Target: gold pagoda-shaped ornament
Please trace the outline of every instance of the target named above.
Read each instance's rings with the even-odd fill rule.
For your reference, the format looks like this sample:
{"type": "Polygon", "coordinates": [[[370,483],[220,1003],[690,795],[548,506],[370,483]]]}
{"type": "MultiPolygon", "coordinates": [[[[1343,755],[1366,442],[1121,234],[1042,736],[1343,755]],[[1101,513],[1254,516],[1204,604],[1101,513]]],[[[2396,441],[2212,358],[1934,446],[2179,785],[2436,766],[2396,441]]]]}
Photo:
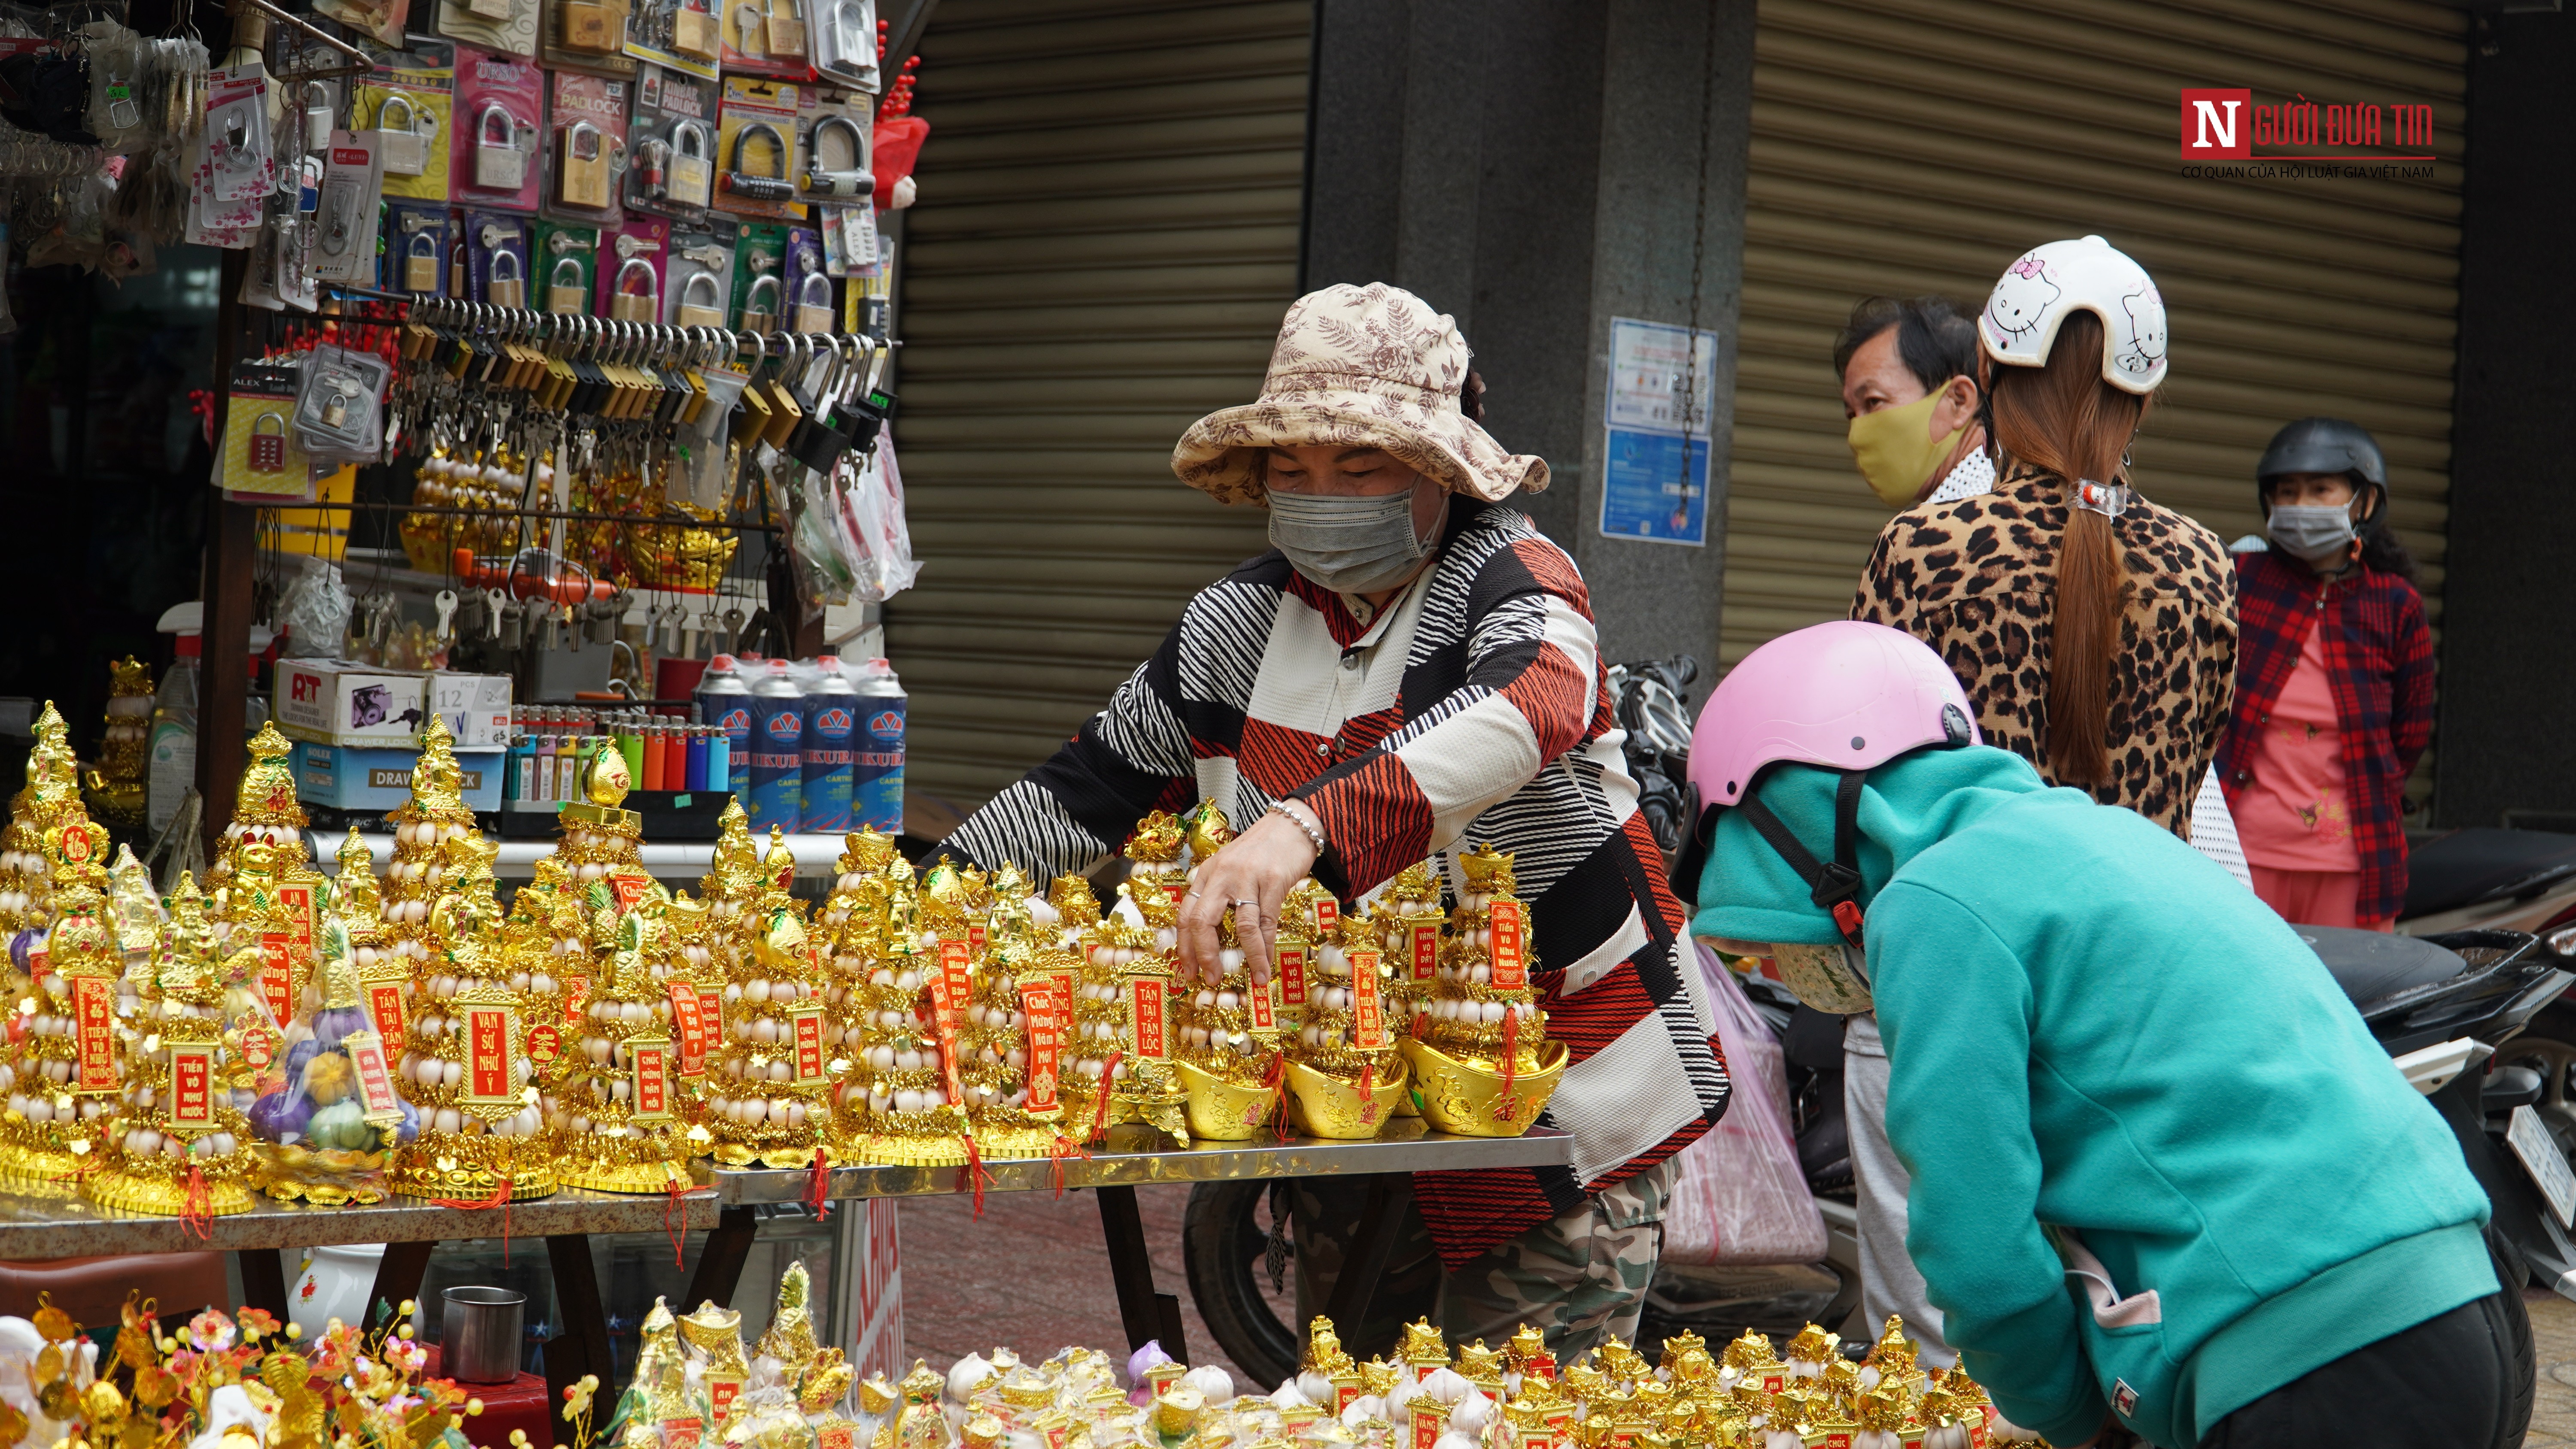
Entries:
{"type": "MultiPolygon", "coordinates": [[[[12,800],[10,823],[0,835],[0,931],[10,935],[13,957],[24,953],[17,933],[41,929],[51,917],[52,862],[45,846],[47,832],[71,819],[87,820],[80,801],[77,767],[65,722],[49,700],[35,723],[35,744],[26,764],[26,784],[12,800]]],[[[20,980],[27,974],[24,962],[13,962],[12,971],[20,980]]]]}
{"type": "Polygon", "coordinates": [[[1113,981],[1123,1059],[1109,1073],[1111,1099],[1107,1117],[1111,1127],[1123,1122],[1143,1123],[1187,1144],[1189,1137],[1186,1112],[1188,1099],[1177,1069],[1178,1025],[1174,1009],[1179,995],[1177,914],[1184,887],[1181,877],[1131,879],[1120,883],[1118,890],[1144,925],[1126,936],[1112,954],[1120,958],[1113,981]]]}
{"type": "Polygon", "coordinates": [[[680,1084],[678,1054],[670,1026],[670,999],[655,978],[651,962],[673,950],[664,905],[650,901],[618,919],[609,970],[583,1009],[582,1033],[571,1055],[579,1067],[561,1095],[565,1151],[557,1176],[565,1186],[617,1192],[658,1193],[689,1181],[688,1160],[696,1154],[680,1084]]]}
{"type": "Polygon", "coordinates": [[[806,929],[804,904],[787,893],[796,867],[780,833],[773,830],[772,851],[761,861],[759,893],[733,919],[734,951],[723,995],[724,1040],[712,1051],[705,1124],[713,1140],[713,1157],[727,1167],[808,1168],[822,1150],[833,1090],[848,1064],[825,1043],[821,972],[806,929]]]}
{"type": "Polygon", "coordinates": [[[1341,914],[1334,939],[1319,946],[1305,987],[1307,999],[1288,1053],[1285,1078],[1289,1116],[1299,1130],[1317,1137],[1348,1139],[1373,1137],[1384,1128],[1409,1086],[1405,1063],[1396,1050],[1396,1028],[1387,1015],[1387,967],[1383,964],[1378,923],[1363,910],[1341,914]]]}
{"type": "Polygon", "coordinates": [[[58,910],[41,931],[30,929],[12,940],[13,965],[22,954],[26,976],[9,1001],[17,1019],[0,1073],[9,1109],[0,1113],[0,1180],[27,1192],[65,1191],[87,1152],[84,1124],[113,1113],[113,1080],[97,1086],[100,1071],[113,1072],[114,1032],[122,958],[105,910],[107,829],[88,820],[69,782],[70,757],[67,746],[31,767],[31,790],[39,797],[28,817],[49,819],[35,841],[47,910],[58,910]]]}
{"type": "Polygon", "coordinates": [[[98,821],[130,836],[142,831],[146,823],[146,754],[155,686],[149,667],[130,657],[111,664],[110,690],[105,705],[98,764],[84,773],[85,796],[89,811],[98,821]]]}
{"type": "Polygon", "coordinates": [[[1537,968],[1527,908],[1514,894],[1513,859],[1486,846],[1457,858],[1464,883],[1433,993],[1403,1049],[1415,1072],[1424,1115],[1440,1130],[1463,1135],[1512,1136],[1527,1130],[1544,1108],[1570,1058],[1563,1042],[1548,1042],[1533,975],[1537,968]]]}
{"type": "MultiPolygon", "coordinates": [[[[1246,1140],[1257,1134],[1277,1103],[1284,1064],[1280,1050],[1283,1027],[1279,978],[1257,986],[1237,935],[1235,915],[1229,910],[1219,921],[1219,962],[1222,974],[1217,984],[1186,986],[1178,1014],[1177,1069],[1188,1098],[1187,1117],[1194,1136],[1214,1140],[1246,1140]]],[[[1223,818],[1212,803],[1203,807],[1193,836],[1222,844],[1223,818]]],[[[1304,948],[1287,944],[1293,922],[1281,921],[1281,953],[1304,948]]]]}
{"type": "Polygon", "coordinates": [[[942,859],[914,885],[899,866],[893,871],[897,889],[890,903],[886,950],[870,973],[856,1058],[865,1089],[866,1121],[853,1147],[864,1162],[932,1166],[965,1164],[972,1128],[965,1114],[961,1032],[966,1002],[972,997],[972,966],[983,922],[972,919],[970,889],[954,863],[942,859]]]}
{"type": "Polygon", "coordinates": [[[256,1071],[243,1057],[239,1027],[227,1020],[226,993],[216,961],[207,901],[196,893],[194,878],[184,875],[172,897],[154,1011],[130,1024],[135,1032],[126,1050],[122,1109],[97,1151],[98,1170],[82,1179],[84,1195],[106,1207],[169,1216],[204,1217],[251,1210],[262,1169],[242,1106],[250,1095],[256,1071]]]}
{"type": "Polygon", "coordinates": [[[424,970],[443,946],[432,926],[432,914],[440,896],[447,892],[455,862],[449,850],[450,842],[479,842],[471,810],[464,804],[461,792],[462,775],[453,753],[453,738],[442,716],[433,715],[423,731],[422,750],[414,766],[409,799],[387,815],[394,826],[394,848],[383,879],[381,913],[395,953],[408,958],[415,973],[424,970]]]}
{"type": "Polygon", "coordinates": [[[511,989],[498,944],[499,912],[490,869],[494,848],[474,834],[440,840],[441,860],[455,870],[456,893],[442,897],[418,939],[443,942],[443,951],[420,972],[407,1012],[409,1037],[397,1074],[402,1092],[420,1110],[420,1135],[398,1150],[388,1181],[395,1191],[409,1195],[475,1203],[532,1200],[555,1191],[552,1163],[558,1145],[545,1128],[534,1068],[526,1053],[527,1012],[523,995],[511,989]]]}

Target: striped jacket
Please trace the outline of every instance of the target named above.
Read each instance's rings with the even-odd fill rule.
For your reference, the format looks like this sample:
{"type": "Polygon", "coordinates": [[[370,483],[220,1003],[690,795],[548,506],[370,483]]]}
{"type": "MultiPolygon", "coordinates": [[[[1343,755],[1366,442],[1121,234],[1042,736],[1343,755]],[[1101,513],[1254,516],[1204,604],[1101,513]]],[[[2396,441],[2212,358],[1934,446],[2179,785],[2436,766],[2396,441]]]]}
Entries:
{"type": "Polygon", "coordinates": [[[1411,863],[1486,842],[1516,855],[1550,1036],[1567,1042],[1572,1060],[1541,1122],[1573,1136],[1573,1167],[1417,1173],[1416,1194],[1442,1256],[1454,1265],[1583,1203],[1587,1195],[1664,1160],[1721,1117],[1730,1091],[1710,1015],[1685,964],[1684,919],[1624,767],[1585,588],[1570,558],[1516,510],[1454,499],[1437,563],[1382,612],[1363,622],[1343,598],[1298,576],[1276,550],[1256,557],[1196,596],[1161,647],[1061,751],[964,822],[946,848],[989,867],[1013,860],[1037,877],[1098,867],[1145,813],[1214,798],[1239,823],[1260,817],[1280,797],[1299,799],[1322,821],[1330,846],[1315,864],[1316,877],[1345,900],[1363,897],[1411,863]]]}

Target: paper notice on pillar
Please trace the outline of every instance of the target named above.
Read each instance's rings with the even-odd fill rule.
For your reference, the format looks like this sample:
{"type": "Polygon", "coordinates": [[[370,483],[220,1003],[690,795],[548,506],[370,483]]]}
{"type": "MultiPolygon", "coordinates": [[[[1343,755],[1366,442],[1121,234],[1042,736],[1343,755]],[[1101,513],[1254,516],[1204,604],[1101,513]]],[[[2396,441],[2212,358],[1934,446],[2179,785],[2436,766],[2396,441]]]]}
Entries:
{"type": "Polygon", "coordinates": [[[1707,438],[1615,428],[1607,429],[1599,527],[1602,535],[1637,541],[1703,546],[1707,543],[1709,444],[1707,438]]]}
{"type": "Polygon", "coordinates": [[[1716,395],[1717,335],[1713,331],[1625,318],[1613,318],[1605,395],[1605,443],[1599,527],[1603,536],[1703,547],[1707,540],[1710,429],[1716,395]]]}
{"type": "Polygon", "coordinates": [[[896,1198],[874,1198],[847,1205],[857,1210],[833,1215],[847,1236],[835,1258],[840,1290],[835,1300],[849,1305],[851,1324],[846,1331],[836,1322],[833,1331],[847,1333],[849,1363],[860,1380],[880,1375],[892,1383],[910,1366],[905,1350],[896,1198]]]}

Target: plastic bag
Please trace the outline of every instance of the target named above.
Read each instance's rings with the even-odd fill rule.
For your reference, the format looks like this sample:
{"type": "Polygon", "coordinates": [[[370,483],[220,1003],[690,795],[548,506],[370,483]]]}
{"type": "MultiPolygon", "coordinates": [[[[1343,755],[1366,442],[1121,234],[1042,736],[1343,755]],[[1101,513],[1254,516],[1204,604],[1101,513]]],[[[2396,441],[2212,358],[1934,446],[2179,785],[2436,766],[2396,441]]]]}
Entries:
{"type": "Polygon", "coordinates": [[[849,537],[861,551],[855,595],[868,602],[881,603],[913,585],[920,569],[911,551],[901,480],[889,427],[881,433],[873,450],[853,462],[853,481],[842,497],[849,537]]]}
{"type": "Polygon", "coordinates": [[[1705,1136],[1676,1155],[1677,1170],[1666,1213],[1664,1260],[1684,1266],[1742,1266],[1815,1262],[1826,1256],[1827,1232],[1801,1170],[1790,1123],[1783,1051],[1767,1023],[1756,1013],[1731,975],[1706,945],[1695,943],[1715,1011],[1733,1096],[1725,1116],[1705,1136]]]}
{"type": "Polygon", "coordinates": [[[343,649],[353,605],[337,566],[321,558],[308,556],[300,561],[300,573],[287,586],[279,605],[277,621],[286,637],[282,652],[291,657],[337,657],[343,649]]]}

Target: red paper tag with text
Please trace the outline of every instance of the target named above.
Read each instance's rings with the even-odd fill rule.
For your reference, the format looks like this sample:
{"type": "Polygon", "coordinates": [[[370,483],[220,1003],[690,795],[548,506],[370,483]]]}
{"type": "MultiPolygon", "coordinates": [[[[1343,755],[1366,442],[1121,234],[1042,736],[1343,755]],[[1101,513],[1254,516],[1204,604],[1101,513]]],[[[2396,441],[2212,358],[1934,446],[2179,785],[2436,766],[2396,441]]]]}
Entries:
{"type": "Polygon", "coordinates": [[[533,1065],[541,1068],[552,1064],[561,1053],[563,1044],[562,1032],[555,1024],[541,1023],[528,1028],[523,1043],[526,1055],[533,1065]]]}
{"type": "Polygon", "coordinates": [[[85,1093],[114,1091],[118,1085],[114,1039],[115,980],[110,977],[79,976],[69,981],[75,1030],[77,1070],[75,1090],[85,1093]]]}
{"type": "Polygon", "coordinates": [[[363,1120],[380,1125],[401,1121],[402,1116],[401,1102],[394,1085],[382,1038],[373,1033],[352,1033],[344,1042],[357,1083],[363,1120]]]}
{"type": "Polygon", "coordinates": [[[788,1012],[791,1034],[795,1080],[803,1085],[818,1082],[826,1077],[825,1054],[821,1031],[822,1008],[818,1005],[794,1007],[788,1012]]]}
{"type": "Polygon", "coordinates": [[[500,1105],[517,1103],[520,1095],[512,1088],[512,1040],[516,1032],[512,1009],[506,1006],[478,1005],[465,1009],[467,1058],[459,1100],[467,1103],[500,1105]]]}
{"type": "Polygon", "coordinates": [[[1388,1044],[1378,974],[1380,959],[1378,951],[1354,950],[1348,953],[1351,970],[1351,990],[1353,1047],[1363,1050],[1380,1049],[1388,1044]]]}
{"type": "Polygon", "coordinates": [[[189,1043],[171,1045],[172,1076],[169,1103],[169,1123],[173,1128],[212,1130],[218,1123],[212,1088],[219,1047],[212,1043],[189,1043]]]}
{"type": "Polygon", "coordinates": [[[300,962],[312,959],[316,937],[317,917],[312,887],[308,884],[285,884],[278,888],[278,899],[290,912],[289,933],[294,950],[294,959],[300,962]]]}
{"type": "Polygon", "coordinates": [[[291,934],[286,932],[262,932],[259,939],[262,956],[259,980],[261,999],[268,1008],[272,1019],[282,1027],[293,1020],[298,1001],[294,971],[294,948],[291,934]]]}
{"type": "Polygon", "coordinates": [[[835,1424],[817,1430],[817,1449],[854,1449],[854,1426],[846,1424],[835,1424]]]}
{"type": "Polygon", "coordinates": [[[1058,1083],[1065,1018],[1070,1001],[1059,981],[1051,978],[1021,984],[1019,991],[1027,1021],[1027,1088],[1026,1111],[1043,1112],[1058,1108],[1058,1083]]]}
{"type": "Polygon", "coordinates": [[[1330,939],[1338,923],[1338,903],[1332,896],[1322,896],[1314,902],[1314,915],[1320,939],[1330,939]]]}
{"type": "Polygon", "coordinates": [[[1168,1028],[1164,985],[1160,977],[1146,976],[1129,979],[1128,994],[1135,1054],[1140,1059],[1163,1059],[1169,1056],[1168,1028]]]}
{"type": "Polygon", "coordinates": [[[399,981],[371,984],[367,989],[367,1005],[379,1035],[388,1041],[403,1041],[406,1036],[405,1010],[403,988],[399,981]]]}
{"type": "Polygon", "coordinates": [[[965,938],[941,937],[938,941],[937,970],[931,981],[934,1011],[946,1017],[947,1030],[954,1031],[962,1019],[962,1011],[971,993],[970,961],[973,948],[965,938]]]}
{"type": "Polygon", "coordinates": [[[663,1449],[697,1449],[703,1437],[703,1425],[695,1416],[661,1420],[658,1426],[663,1449]]]}
{"type": "Polygon", "coordinates": [[[1277,998],[1280,988],[1280,978],[1275,973],[1267,986],[1252,986],[1245,995],[1251,1029],[1255,1031],[1271,1031],[1277,1028],[1277,998]]]}
{"type": "Polygon", "coordinates": [[[702,999],[691,983],[674,980],[666,984],[672,1008],[672,1019],[679,1046],[678,1074],[683,1077],[703,1076],[708,1044],[707,1032],[701,1008],[702,999]]]}
{"type": "Polygon", "coordinates": [[[650,877],[627,872],[610,875],[607,880],[617,912],[621,914],[632,909],[647,896],[651,888],[650,877]]]}
{"type": "Polygon", "coordinates": [[[1427,982],[1436,979],[1438,963],[1438,926],[1435,921],[1411,925],[1408,929],[1409,943],[1408,948],[1411,979],[1416,982],[1427,982]]]}
{"type": "Polygon", "coordinates": [[[657,1039],[630,1039],[627,1044],[632,1065],[632,1094],[629,1120],[639,1122],[667,1120],[670,1116],[670,1056],[668,1043],[657,1039]]]}
{"type": "Polygon", "coordinates": [[[1491,907],[1491,986],[1497,990],[1520,990],[1527,986],[1526,923],[1522,903],[1515,901],[1497,901],[1491,907]]]}
{"type": "Polygon", "coordinates": [[[1307,974],[1312,955],[1311,947],[1283,945],[1277,948],[1275,978],[1279,983],[1283,1005],[1302,1008],[1307,1002],[1307,974]]]}
{"type": "Polygon", "coordinates": [[[562,1013],[563,1024],[568,1028],[577,1026],[588,1004],[592,986],[591,978],[585,974],[572,974],[562,978],[565,997],[562,1013]]]}
{"type": "Polygon", "coordinates": [[[732,1407],[744,1387],[744,1379],[741,1375],[709,1373],[704,1380],[707,1390],[713,1425],[721,1430],[732,1418],[732,1407]]]}

